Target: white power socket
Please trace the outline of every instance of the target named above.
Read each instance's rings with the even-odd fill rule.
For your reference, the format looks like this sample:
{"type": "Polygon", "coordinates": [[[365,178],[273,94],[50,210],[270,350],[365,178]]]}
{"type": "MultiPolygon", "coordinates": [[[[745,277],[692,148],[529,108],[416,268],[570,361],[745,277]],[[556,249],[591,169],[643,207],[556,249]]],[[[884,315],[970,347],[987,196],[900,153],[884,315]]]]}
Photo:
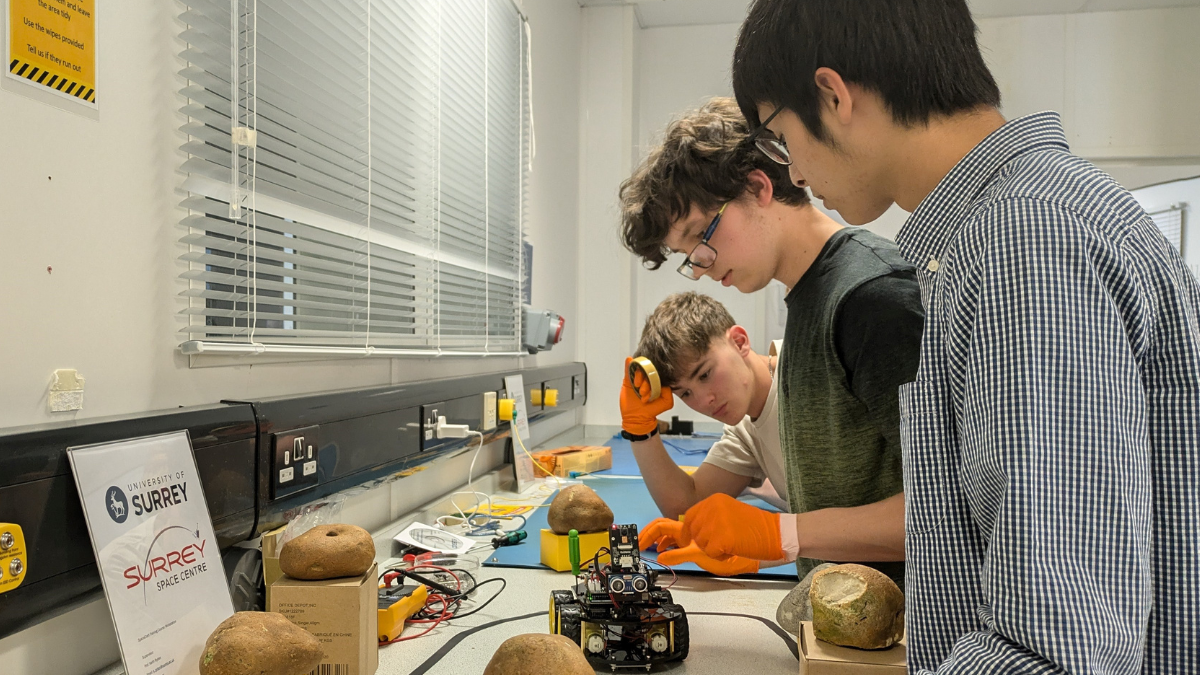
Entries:
{"type": "Polygon", "coordinates": [[[496,392],[484,392],[483,397],[483,408],[480,429],[483,431],[491,430],[497,427],[497,396],[496,392]]]}

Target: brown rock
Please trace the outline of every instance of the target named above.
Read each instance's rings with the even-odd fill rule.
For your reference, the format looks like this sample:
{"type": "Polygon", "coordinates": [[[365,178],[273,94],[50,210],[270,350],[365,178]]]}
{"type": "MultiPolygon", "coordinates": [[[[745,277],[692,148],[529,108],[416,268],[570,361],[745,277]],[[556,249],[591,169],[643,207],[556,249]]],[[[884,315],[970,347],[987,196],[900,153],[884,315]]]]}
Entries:
{"type": "Polygon", "coordinates": [[[810,592],[813,616],[813,630],[817,638],[838,645],[863,649],[883,649],[898,643],[904,634],[904,596],[894,581],[874,568],[855,564],[841,564],[818,572],[814,575],[810,592]]]}
{"type": "Polygon", "coordinates": [[[579,645],[563,635],[541,634],[521,634],[508,639],[499,647],[485,668],[484,675],[545,675],[551,673],[558,675],[595,675],[595,671],[588,662],[579,645]]]}
{"type": "Polygon", "coordinates": [[[280,614],[269,612],[238,612],[218,625],[206,642],[199,664],[200,675],[302,675],[310,672],[320,664],[324,656],[318,639],[280,614]]]}
{"type": "Polygon", "coordinates": [[[306,580],[317,580],[361,575],[374,564],[375,548],[369,533],[362,528],[346,524],[317,525],[303,534],[285,543],[280,553],[279,564],[284,573],[294,578],[306,580]]]}
{"type": "Polygon", "coordinates": [[[550,505],[547,517],[550,528],[557,534],[568,534],[573,528],[580,533],[603,531],[611,527],[614,519],[613,512],[608,506],[590,487],[583,485],[574,485],[561,490],[550,505]]]}

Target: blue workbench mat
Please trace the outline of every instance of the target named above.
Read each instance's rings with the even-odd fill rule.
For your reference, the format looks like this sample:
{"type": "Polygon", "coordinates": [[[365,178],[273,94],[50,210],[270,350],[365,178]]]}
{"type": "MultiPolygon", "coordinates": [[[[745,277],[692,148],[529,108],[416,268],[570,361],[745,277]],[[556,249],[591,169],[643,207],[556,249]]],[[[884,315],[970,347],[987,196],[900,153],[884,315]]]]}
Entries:
{"type": "MultiPolygon", "coordinates": [[[[668,454],[675,463],[682,467],[698,467],[704,460],[710,447],[719,439],[719,435],[698,437],[662,437],[668,454]]],[[[595,472],[591,475],[606,476],[641,476],[640,471],[633,454],[631,442],[616,434],[604,444],[612,449],[612,469],[595,472]]]]}
{"type": "MultiPolygon", "coordinates": [[[[582,482],[595,490],[614,512],[614,522],[618,524],[633,523],[639,525],[639,530],[661,514],[640,477],[607,477],[594,475],[582,477],[582,482]]],[[[530,536],[519,545],[503,547],[489,554],[483,565],[495,567],[506,567],[548,569],[540,563],[540,530],[549,528],[547,521],[547,507],[539,507],[526,515],[527,521],[525,527],[530,536]]],[[[795,565],[785,565],[766,569],[749,577],[791,579],[797,579],[795,565]]],[[[687,563],[673,567],[676,572],[709,574],[692,563],[687,563]]],[[[775,510],[757,498],[742,498],[748,503],[761,508],[775,510]]],[[[656,559],[656,553],[647,551],[643,554],[648,559],[656,559]]],[[[557,491],[544,502],[549,505],[557,491]]]]}

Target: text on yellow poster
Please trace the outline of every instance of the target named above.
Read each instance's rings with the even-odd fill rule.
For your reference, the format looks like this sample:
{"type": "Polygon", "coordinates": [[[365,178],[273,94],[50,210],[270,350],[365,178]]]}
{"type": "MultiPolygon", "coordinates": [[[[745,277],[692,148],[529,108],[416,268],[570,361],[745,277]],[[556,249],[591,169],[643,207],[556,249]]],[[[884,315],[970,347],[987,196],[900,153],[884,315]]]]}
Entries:
{"type": "Polygon", "coordinates": [[[31,82],[94,104],[96,100],[95,81],[95,31],[94,0],[9,0],[9,22],[8,61],[10,73],[31,82]]]}

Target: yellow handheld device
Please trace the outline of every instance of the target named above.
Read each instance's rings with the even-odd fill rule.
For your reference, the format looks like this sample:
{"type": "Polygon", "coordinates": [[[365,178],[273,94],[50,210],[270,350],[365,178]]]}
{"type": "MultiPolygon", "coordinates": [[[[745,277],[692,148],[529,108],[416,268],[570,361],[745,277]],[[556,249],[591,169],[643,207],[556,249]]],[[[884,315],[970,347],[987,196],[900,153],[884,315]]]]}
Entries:
{"type": "Polygon", "coordinates": [[[22,529],[18,524],[0,523],[0,594],[17,588],[25,578],[28,558],[27,551],[22,529]]]}
{"type": "Polygon", "coordinates": [[[661,381],[657,370],[651,361],[645,357],[636,357],[630,363],[628,376],[631,383],[636,386],[635,374],[641,370],[650,386],[650,395],[646,402],[651,402],[658,399],[661,395],[661,381]]]}
{"type": "Polygon", "coordinates": [[[419,585],[414,587],[392,586],[385,585],[379,588],[378,601],[378,624],[379,642],[389,642],[399,637],[403,631],[406,620],[426,605],[428,594],[427,586],[419,585]]]}

